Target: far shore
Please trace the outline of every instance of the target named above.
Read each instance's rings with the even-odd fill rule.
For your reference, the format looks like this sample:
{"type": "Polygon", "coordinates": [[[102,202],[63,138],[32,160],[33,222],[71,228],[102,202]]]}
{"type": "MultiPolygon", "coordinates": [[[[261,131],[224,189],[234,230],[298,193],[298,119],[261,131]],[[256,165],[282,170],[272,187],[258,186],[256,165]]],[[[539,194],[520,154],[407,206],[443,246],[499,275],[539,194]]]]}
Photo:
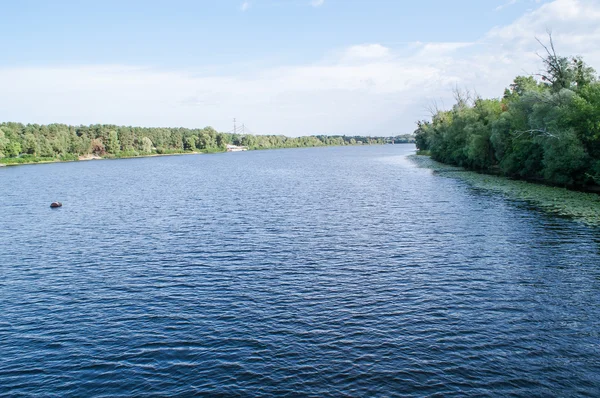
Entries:
{"type": "MultiPolygon", "coordinates": [[[[154,157],[170,156],[187,155],[195,155],[219,153],[226,153],[226,150],[221,150],[217,151],[205,151],[182,152],[159,154],[158,153],[130,156],[107,156],[103,157],[93,154],[81,155],[76,159],[63,160],[59,159],[46,159],[40,160],[40,158],[33,158],[29,161],[10,163],[0,163],[0,167],[26,165],[75,162],[82,162],[94,160],[107,160],[128,159],[154,157]]],[[[280,148],[276,147],[270,148],[255,148],[249,150],[253,151],[260,150],[285,149],[308,148],[314,148],[335,146],[339,145],[324,145],[326,146],[302,147],[286,147],[280,148]]],[[[395,145],[411,144],[415,144],[411,142],[401,143],[395,145]]],[[[368,144],[371,145],[388,145],[386,144],[368,144]]],[[[358,146],[357,144],[350,146],[358,146]]]]}
{"type": "MultiPolygon", "coordinates": [[[[182,152],[182,153],[152,154],[141,155],[131,156],[117,156],[103,157],[96,155],[89,154],[79,156],[78,159],[70,160],[52,159],[54,160],[35,160],[35,157],[30,161],[26,162],[14,163],[0,163],[0,167],[41,164],[56,163],[62,163],[77,162],[97,160],[107,160],[130,159],[136,158],[157,157],[167,156],[188,155],[197,155],[210,153],[212,152],[182,152]]],[[[222,153],[220,152],[214,152],[217,153],[222,153]]]]}

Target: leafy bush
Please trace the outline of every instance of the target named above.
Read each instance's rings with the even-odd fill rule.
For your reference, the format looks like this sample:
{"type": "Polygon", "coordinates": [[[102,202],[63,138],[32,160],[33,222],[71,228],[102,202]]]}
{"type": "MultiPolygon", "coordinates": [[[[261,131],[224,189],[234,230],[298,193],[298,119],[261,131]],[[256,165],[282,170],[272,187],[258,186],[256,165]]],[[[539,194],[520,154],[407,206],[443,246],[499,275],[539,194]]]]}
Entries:
{"type": "Polygon", "coordinates": [[[415,132],[416,143],[419,150],[430,152],[432,158],[441,162],[487,172],[499,172],[507,176],[540,181],[561,186],[578,187],[600,183],[600,84],[595,77],[593,69],[584,64],[581,58],[566,58],[557,56],[552,45],[544,62],[548,69],[540,82],[531,77],[516,77],[501,99],[472,98],[466,93],[456,92],[457,103],[449,111],[437,111],[430,121],[420,121],[415,132]]]}

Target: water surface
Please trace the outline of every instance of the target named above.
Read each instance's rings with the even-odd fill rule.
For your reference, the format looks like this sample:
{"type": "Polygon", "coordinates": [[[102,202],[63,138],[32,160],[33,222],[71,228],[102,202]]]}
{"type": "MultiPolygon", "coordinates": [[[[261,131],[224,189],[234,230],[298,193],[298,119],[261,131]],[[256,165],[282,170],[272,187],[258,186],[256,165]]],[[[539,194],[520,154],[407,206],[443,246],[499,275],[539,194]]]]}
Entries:
{"type": "Polygon", "coordinates": [[[0,169],[0,396],[184,396],[195,395],[276,396],[600,396],[600,230],[563,218],[414,166],[405,156],[415,151],[411,145],[301,149],[21,166],[0,169]],[[48,205],[57,199],[65,206],[52,210],[48,205]]]}

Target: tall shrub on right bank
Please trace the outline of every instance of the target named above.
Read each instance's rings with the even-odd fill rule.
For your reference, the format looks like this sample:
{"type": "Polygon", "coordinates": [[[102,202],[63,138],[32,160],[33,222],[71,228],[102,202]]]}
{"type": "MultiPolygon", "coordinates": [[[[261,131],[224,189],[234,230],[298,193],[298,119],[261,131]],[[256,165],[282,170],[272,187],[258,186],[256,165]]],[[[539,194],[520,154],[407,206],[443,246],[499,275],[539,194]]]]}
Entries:
{"type": "Polygon", "coordinates": [[[591,185],[600,185],[600,84],[593,69],[584,63],[580,57],[562,57],[557,55],[550,37],[550,46],[545,48],[547,55],[543,60],[545,70],[535,78],[531,76],[517,76],[499,99],[471,98],[463,93],[457,93],[455,105],[449,110],[436,112],[429,121],[420,121],[415,132],[417,147],[421,150],[428,150],[435,160],[475,170],[570,187],[583,187],[591,185]]]}

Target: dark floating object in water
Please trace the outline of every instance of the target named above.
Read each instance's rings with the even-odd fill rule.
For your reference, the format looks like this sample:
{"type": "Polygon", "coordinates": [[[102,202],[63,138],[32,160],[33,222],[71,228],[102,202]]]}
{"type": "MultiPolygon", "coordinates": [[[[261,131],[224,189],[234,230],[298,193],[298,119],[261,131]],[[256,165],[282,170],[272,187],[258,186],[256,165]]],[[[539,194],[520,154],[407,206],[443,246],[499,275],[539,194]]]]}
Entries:
{"type": "Polygon", "coordinates": [[[62,207],[62,203],[60,202],[52,202],[50,205],[51,208],[55,208],[62,207]]]}

